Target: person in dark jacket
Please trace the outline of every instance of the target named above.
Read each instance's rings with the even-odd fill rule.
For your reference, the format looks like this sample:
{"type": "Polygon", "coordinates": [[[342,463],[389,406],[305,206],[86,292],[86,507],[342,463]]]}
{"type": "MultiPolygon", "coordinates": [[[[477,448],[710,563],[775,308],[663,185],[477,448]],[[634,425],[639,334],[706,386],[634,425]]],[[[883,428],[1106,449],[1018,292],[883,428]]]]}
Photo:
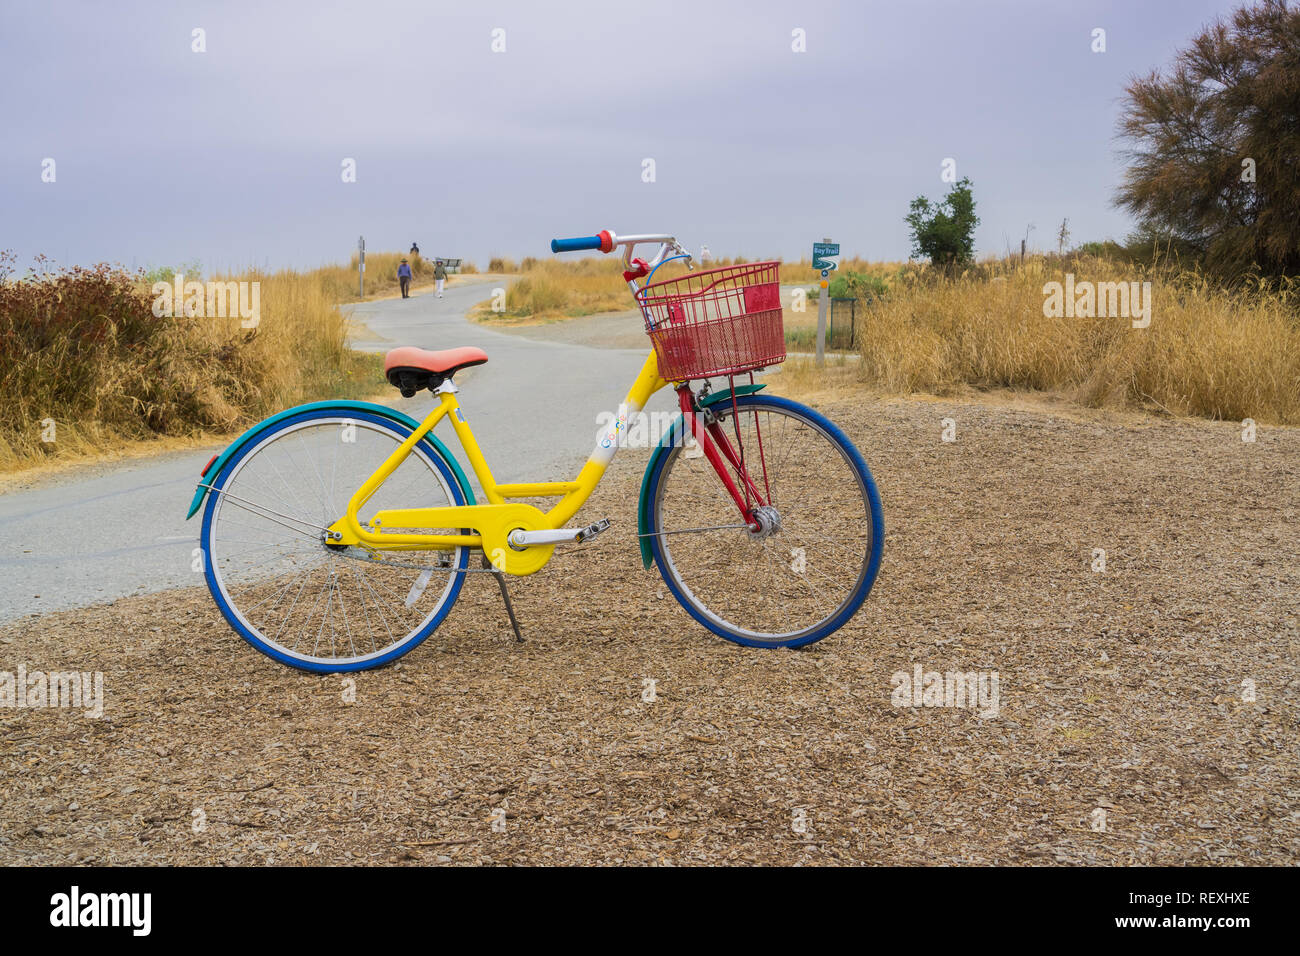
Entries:
{"type": "Polygon", "coordinates": [[[435,266],[434,277],[436,281],[436,294],[440,299],[443,295],[443,290],[447,274],[445,266],[442,260],[438,259],[435,266]]]}
{"type": "Polygon", "coordinates": [[[398,269],[398,274],[402,298],[409,298],[409,289],[412,273],[407,259],[403,257],[398,269]]]}

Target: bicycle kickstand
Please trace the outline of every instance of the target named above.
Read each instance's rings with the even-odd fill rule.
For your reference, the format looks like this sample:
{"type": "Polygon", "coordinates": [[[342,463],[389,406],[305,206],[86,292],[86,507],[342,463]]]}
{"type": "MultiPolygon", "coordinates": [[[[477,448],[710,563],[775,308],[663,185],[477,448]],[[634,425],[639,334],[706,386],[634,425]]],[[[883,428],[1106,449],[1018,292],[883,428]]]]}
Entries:
{"type": "Polygon", "coordinates": [[[490,570],[496,579],[501,591],[504,603],[518,644],[524,642],[508,591],[504,573],[493,565],[485,553],[483,559],[483,566],[485,570],[490,570]]]}

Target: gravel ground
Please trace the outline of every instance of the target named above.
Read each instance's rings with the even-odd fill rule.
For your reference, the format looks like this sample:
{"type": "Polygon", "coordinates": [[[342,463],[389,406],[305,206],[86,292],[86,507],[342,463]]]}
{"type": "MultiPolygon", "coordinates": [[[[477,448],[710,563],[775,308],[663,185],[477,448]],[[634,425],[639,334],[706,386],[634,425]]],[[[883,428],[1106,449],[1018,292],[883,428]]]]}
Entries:
{"type": "Polygon", "coordinates": [[[348,680],[293,672],[250,649],[223,623],[203,588],[175,591],[22,621],[0,631],[0,669],[104,671],[104,719],[57,709],[0,709],[0,861],[7,863],[489,863],[1294,864],[1300,856],[1297,646],[1300,642],[1300,430],[1263,429],[1246,444],[1238,426],[995,404],[863,399],[819,403],[861,446],[882,491],[888,533],[883,567],[871,598],[847,628],[804,651],[750,651],[712,637],[690,620],[636,555],[634,509],[644,452],[627,451],[582,516],[614,518],[612,531],[513,587],[528,642],[515,645],[492,579],[473,575],[443,628],[396,666],[348,680]],[[998,673],[997,715],[962,707],[894,706],[894,674],[922,670],[998,673]],[[956,421],[956,441],[941,442],[941,418],[956,421]],[[1105,571],[1092,570],[1096,548],[1105,549],[1105,571]]]}

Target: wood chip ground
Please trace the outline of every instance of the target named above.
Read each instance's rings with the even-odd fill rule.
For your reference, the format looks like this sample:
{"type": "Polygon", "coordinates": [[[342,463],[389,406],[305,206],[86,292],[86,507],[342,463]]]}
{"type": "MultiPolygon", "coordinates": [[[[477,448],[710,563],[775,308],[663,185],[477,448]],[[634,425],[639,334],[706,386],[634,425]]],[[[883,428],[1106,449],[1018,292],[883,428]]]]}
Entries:
{"type": "Polygon", "coordinates": [[[582,516],[612,518],[613,530],[513,587],[528,643],[515,645],[493,580],[473,575],[444,626],[396,666],[355,676],[355,703],[345,703],[346,679],[293,672],[252,650],[226,626],[202,587],[21,621],[0,631],[0,669],[104,671],[106,716],[98,721],[69,710],[0,709],[0,862],[130,864],[1294,864],[1299,857],[1300,431],[1260,428],[1255,443],[1242,442],[1240,426],[958,402],[852,400],[822,405],[862,448],[883,493],[887,530],[884,564],[871,598],[847,628],[802,652],[738,648],[706,633],[668,595],[656,570],[641,570],[635,539],[636,494],[646,451],[627,451],[582,516]],[[985,719],[970,709],[894,707],[891,676],[923,669],[999,672],[1000,713],[985,719]],[[956,442],[941,442],[942,417],[956,420],[956,442]],[[1106,571],[1092,570],[1095,548],[1106,550],[1106,571]],[[656,700],[643,702],[644,681],[655,680],[656,700]]]}

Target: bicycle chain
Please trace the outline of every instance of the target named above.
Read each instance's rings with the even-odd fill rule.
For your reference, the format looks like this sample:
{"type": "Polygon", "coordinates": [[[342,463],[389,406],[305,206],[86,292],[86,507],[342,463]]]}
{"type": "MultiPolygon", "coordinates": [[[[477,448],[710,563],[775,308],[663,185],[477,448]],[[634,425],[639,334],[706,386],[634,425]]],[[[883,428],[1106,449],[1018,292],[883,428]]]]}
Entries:
{"type": "MultiPolygon", "coordinates": [[[[482,573],[499,574],[505,572],[494,567],[478,568],[456,568],[449,565],[422,565],[374,557],[379,553],[350,547],[340,548],[325,547],[326,552],[367,564],[421,571],[429,571],[453,573],[482,573]],[[355,550],[356,554],[348,553],[355,550]]],[[[577,549],[571,549],[566,556],[576,553],[577,549]]],[[[552,555],[551,561],[555,560],[560,554],[552,555]]]]}

